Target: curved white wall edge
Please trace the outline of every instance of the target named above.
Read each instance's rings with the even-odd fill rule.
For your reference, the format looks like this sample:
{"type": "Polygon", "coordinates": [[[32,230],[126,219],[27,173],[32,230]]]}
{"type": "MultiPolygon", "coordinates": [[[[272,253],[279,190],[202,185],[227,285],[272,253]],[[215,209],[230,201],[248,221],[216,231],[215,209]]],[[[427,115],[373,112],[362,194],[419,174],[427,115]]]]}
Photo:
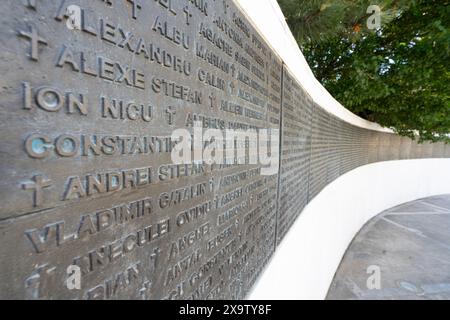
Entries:
{"type": "Polygon", "coordinates": [[[351,112],[334,99],[330,93],[320,84],[314,76],[289,28],[285,20],[285,18],[276,0],[234,0],[261,33],[273,49],[284,62],[302,86],[309,94],[313,100],[323,108],[343,120],[354,125],[365,128],[383,132],[393,132],[390,129],[384,128],[377,124],[361,118],[351,112]]]}
{"type": "Polygon", "coordinates": [[[354,237],[366,222],[383,211],[397,205],[417,199],[434,195],[450,193],[450,159],[423,159],[380,162],[360,167],[340,177],[329,185],[308,204],[291,228],[247,297],[251,300],[262,299],[324,299],[337,269],[346,250],[354,237]]]}

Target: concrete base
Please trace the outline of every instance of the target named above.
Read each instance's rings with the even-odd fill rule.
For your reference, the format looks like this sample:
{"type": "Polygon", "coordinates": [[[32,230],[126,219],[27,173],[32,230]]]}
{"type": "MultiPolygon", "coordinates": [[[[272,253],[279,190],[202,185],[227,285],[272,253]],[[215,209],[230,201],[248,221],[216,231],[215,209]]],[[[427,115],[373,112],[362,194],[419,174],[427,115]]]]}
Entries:
{"type": "Polygon", "coordinates": [[[384,212],[367,223],[356,236],[346,253],[332,283],[327,299],[450,299],[450,195],[444,195],[419,200],[404,204],[384,212]],[[379,270],[379,287],[376,277],[379,270]]]}

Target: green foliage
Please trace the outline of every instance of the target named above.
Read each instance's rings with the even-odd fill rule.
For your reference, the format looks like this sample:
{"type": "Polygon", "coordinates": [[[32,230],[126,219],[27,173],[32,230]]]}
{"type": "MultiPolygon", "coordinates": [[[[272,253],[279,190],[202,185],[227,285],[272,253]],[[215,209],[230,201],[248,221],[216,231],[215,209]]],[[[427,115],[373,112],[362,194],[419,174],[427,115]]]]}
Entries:
{"type": "Polygon", "coordinates": [[[401,134],[413,137],[418,134],[420,141],[427,140],[435,141],[442,140],[450,142],[450,0],[380,0],[376,1],[370,0],[279,0],[289,25],[298,41],[307,60],[317,78],[334,97],[353,112],[369,120],[377,122],[384,126],[392,128],[401,134]],[[378,4],[382,11],[382,24],[380,29],[373,31],[366,28],[366,22],[370,14],[365,13],[370,4],[378,4]]]}

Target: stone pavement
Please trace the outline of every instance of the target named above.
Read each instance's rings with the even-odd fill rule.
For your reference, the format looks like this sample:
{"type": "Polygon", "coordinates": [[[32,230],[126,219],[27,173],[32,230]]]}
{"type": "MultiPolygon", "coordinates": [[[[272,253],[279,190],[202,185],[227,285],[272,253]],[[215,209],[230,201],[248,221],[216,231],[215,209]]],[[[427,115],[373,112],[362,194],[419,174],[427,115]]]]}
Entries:
{"type": "Polygon", "coordinates": [[[440,195],[403,204],[388,210],[382,213],[367,223],[353,240],[344,257],[336,273],[326,299],[355,299],[359,300],[372,299],[450,299],[450,195],[440,195]]]}

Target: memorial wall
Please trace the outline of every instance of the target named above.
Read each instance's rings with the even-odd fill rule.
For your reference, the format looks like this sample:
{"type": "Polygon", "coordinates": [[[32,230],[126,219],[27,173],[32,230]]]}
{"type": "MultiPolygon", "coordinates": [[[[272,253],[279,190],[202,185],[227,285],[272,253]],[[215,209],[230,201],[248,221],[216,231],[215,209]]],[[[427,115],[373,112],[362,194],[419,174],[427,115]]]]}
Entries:
{"type": "Polygon", "coordinates": [[[400,136],[356,127],[327,112],[316,104],[233,1],[197,0],[3,0],[0,4],[1,15],[0,42],[0,102],[1,122],[0,163],[3,178],[0,182],[0,299],[243,299],[267,264],[276,247],[305,206],[329,183],[354,168],[379,161],[450,156],[450,147],[442,144],[420,144],[400,136]],[[244,139],[230,139],[229,134],[244,133],[244,139]],[[180,155],[185,161],[174,161],[174,154],[180,155]],[[178,139],[184,131],[189,135],[178,139]],[[209,149],[211,158],[204,158],[209,149]]]}

